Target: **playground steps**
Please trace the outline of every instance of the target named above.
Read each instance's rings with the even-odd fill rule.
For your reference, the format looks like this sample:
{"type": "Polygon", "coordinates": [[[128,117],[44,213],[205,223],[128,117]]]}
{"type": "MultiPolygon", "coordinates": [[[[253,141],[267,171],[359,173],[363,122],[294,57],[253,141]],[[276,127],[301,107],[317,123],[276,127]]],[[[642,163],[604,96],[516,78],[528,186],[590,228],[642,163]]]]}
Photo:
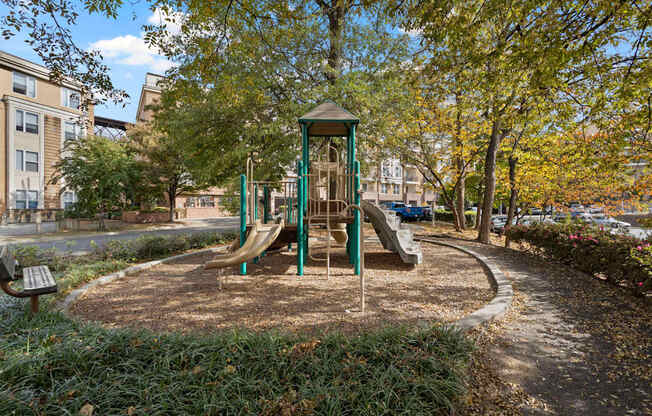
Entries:
{"type": "Polygon", "coordinates": [[[418,264],[422,263],[423,257],[420,245],[414,241],[412,231],[400,223],[400,219],[396,216],[394,212],[384,210],[372,203],[366,201],[362,201],[361,206],[370,221],[384,248],[391,251],[399,254],[403,262],[410,264],[418,264]]]}

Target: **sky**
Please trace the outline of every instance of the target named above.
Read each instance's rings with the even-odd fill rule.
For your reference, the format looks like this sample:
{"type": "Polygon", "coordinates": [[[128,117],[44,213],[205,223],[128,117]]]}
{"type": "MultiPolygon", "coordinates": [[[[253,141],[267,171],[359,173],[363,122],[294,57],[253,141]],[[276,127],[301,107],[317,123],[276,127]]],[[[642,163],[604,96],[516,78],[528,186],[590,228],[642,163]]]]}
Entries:
{"type": "MultiPolygon", "coordinates": [[[[96,15],[89,15],[81,9],[77,25],[71,29],[73,38],[79,47],[99,49],[104,57],[104,62],[110,69],[110,77],[115,87],[127,91],[130,97],[124,105],[109,103],[97,106],[95,110],[95,115],[131,122],[135,121],[140,91],[147,72],[162,74],[171,67],[172,63],[148,48],[143,40],[142,24],[160,23],[160,13],[149,10],[145,1],[123,6],[116,20],[96,15]]],[[[26,37],[20,34],[8,40],[0,39],[0,50],[10,53],[37,63],[42,64],[40,59],[28,44],[24,42],[26,37]]],[[[0,8],[0,16],[8,12],[3,4],[0,8]]]]}

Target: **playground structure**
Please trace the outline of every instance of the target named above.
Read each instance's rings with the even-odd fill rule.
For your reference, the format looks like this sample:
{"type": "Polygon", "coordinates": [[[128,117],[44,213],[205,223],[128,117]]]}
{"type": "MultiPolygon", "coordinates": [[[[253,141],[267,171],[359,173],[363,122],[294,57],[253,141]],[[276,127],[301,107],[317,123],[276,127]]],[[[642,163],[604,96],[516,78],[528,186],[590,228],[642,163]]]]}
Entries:
{"type": "MultiPolygon", "coordinates": [[[[287,247],[292,250],[292,244],[296,242],[297,264],[297,276],[303,276],[306,259],[325,262],[327,279],[330,275],[331,237],[339,244],[345,244],[346,252],[354,274],[360,276],[361,309],[364,313],[364,240],[362,223],[364,212],[361,205],[360,182],[360,164],[356,157],[356,128],[360,120],[346,110],[331,102],[325,102],[298,119],[302,135],[301,156],[296,165],[297,181],[254,181],[254,162],[249,158],[245,174],[240,175],[240,248],[233,253],[219,256],[206,264],[206,268],[222,268],[239,264],[241,275],[247,275],[247,262],[252,261],[256,263],[267,251],[287,247]],[[319,229],[326,229],[326,257],[317,257],[310,252],[309,235],[319,229]],[[271,189],[280,190],[285,195],[280,224],[267,225],[274,222],[270,210],[271,189]],[[344,146],[336,140],[343,137],[347,140],[344,146]],[[259,190],[263,195],[261,212],[259,190]]],[[[421,264],[421,251],[419,246],[413,242],[411,232],[394,223],[389,213],[378,214],[379,207],[365,202],[369,209],[374,227],[385,248],[399,253],[405,263],[421,264]]]]}

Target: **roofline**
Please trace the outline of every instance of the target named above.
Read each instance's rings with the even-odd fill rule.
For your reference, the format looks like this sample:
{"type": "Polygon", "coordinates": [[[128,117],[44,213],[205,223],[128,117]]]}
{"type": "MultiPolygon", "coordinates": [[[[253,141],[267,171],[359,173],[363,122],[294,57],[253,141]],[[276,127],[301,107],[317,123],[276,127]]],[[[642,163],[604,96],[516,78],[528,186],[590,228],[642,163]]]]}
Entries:
{"type": "MultiPolygon", "coordinates": [[[[0,51],[0,65],[4,65],[11,68],[50,82],[50,75],[51,71],[47,67],[40,65],[4,51],[0,51]]],[[[69,79],[64,79],[60,84],[66,87],[80,89],[82,85],[69,79]]]]}
{"type": "Polygon", "coordinates": [[[359,124],[360,120],[358,119],[341,119],[337,120],[331,119],[304,119],[302,118],[297,121],[301,124],[312,123],[317,123],[321,122],[326,123],[346,123],[359,124]]]}

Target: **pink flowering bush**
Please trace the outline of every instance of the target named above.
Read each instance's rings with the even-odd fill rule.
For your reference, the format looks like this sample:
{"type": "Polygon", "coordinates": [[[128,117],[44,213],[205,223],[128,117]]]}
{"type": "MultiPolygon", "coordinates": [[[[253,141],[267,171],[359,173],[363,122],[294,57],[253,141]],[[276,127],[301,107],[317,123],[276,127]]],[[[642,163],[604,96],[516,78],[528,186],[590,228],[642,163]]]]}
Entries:
{"type": "Polygon", "coordinates": [[[555,260],[592,275],[605,279],[612,284],[626,286],[632,289],[636,295],[641,296],[652,290],[652,246],[650,241],[643,241],[627,235],[613,234],[606,230],[585,224],[573,223],[571,224],[534,224],[530,226],[513,226],[508,231],[508,235],[511,241],[518,243],[527,243],[532,252],[550,259],[555,260]]]}

